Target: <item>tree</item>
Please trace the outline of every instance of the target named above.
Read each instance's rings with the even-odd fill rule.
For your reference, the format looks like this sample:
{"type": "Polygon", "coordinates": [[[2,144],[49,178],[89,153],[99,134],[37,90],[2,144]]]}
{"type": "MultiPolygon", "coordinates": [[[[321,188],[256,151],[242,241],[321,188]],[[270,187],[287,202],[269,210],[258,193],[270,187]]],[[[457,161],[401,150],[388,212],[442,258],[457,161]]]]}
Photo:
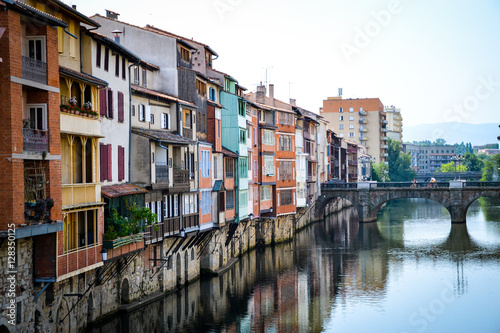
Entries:
{"type": "Polygon", "coordinates": [[[450,172],[448,173],[457,172],[465,172],[467,171],[467,167],[464,165],[456,165],[455,167],[455,163],[453,161],[446,164],[442,164],[439,168],[437,168],[435,172],[450,172]]]}
{"type": "Polygon", "coordinates": [[[482,176],[481,181],[488,181],[497,180],[499,175],[500,175],[499,171],[500,165],[500,154],[496,154],[496,155],[491,156],[491,160],[484,160],[484,166],[482,170],[483,172],[482,176]]]}
{"type": "Polygon", "coordinates": [[[442,138],[440,138],[436,139],[433,143],[433,145],[444,145],[446,144],[446,140],[442,138]]]}
{"type": "Polygon", "coordinates": [[[391,181],[410,181],[415,178],[416,172],[411,169],[411,155],[408,153],[401,153],[401,146],[399,142],[389,138],[388,143],[388,167],[389,177],[391,181]]]}
{"type": "Polygon", "coordinates": [[[463,165],[465,165],[468,171],[481,171],[483,167],[483,161],[480,160],[477,155],[473,154],[469,152],[466,152],[464,157],[464,161],[463,165]]]}
{"type": "Polygon", "coordinates": [[[379,182],[390,181],[390,178],[388,174],[388,166],[384,163],[380,163],[376,164],[372,163],[371,166],[371,170],[372,180],[379,182]]]}

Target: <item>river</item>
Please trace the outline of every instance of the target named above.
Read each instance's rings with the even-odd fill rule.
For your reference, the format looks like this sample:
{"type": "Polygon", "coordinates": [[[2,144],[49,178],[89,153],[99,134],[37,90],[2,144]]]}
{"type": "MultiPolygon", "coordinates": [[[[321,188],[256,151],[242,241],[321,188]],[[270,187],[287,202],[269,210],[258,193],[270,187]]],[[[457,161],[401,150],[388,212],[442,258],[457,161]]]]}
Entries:
{"type": "Polygon", "coordinates": [[[473,203],[469,209],[466,224],[451,224],[449,213],[437,203],[423,199],[402,199],[389,202],[379,212],[377,223],[359,224],[353,209],[345,210],[307,228],[296,235],[293,242],[245,254],[233,267],[222,276],[202,279],[182,289],[127,315],[112,318],[89,332],[369,332],[496,332],[500,332],[500,201],[473,203]]]}

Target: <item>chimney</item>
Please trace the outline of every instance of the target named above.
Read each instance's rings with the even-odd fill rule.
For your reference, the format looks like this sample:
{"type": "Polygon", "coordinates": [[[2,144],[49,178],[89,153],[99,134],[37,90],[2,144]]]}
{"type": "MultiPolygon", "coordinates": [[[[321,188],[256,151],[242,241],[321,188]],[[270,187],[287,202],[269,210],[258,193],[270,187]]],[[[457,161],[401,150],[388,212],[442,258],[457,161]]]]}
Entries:
{"type": "Polygon", "coordinates": [[[72,5],[72,7],[75,11],[77,8],[77,6],[76,5],[72,5]]]}
{"type": "Polygon", "coordinates": [[[114,41],[118,44],[120,44],[120,35],[122,32],[122,31],[115,29],[117,30],[112,31],[112,32],[114,36],[114,41]]]}
{"type": "Polygon", "coordinates": [[[290,98],[290,100],[289,104],[293,106],[296,106],[296,99],[294,99],[290,98]]]}
{"type": "Polygon", "coordinates": [[[269,94],[270,104],[271,106],[275,106],[274,103],[274,84],[269,84],[269,94]]]}
{"type": "Polygon", "coordinates": [[[257,86],[256,98],[256,102],[261,104],[265,104],[266,90],[266,88],[263,84],[262,86],[262,81],[259,86],[257,86]]]}
{"type": "Polygon", "coordinates": [[[109,18],[114,19],[116,20],[120,14],[116,12],[114,12],[110,10],[106,10],[106,17],[109,18]]]}

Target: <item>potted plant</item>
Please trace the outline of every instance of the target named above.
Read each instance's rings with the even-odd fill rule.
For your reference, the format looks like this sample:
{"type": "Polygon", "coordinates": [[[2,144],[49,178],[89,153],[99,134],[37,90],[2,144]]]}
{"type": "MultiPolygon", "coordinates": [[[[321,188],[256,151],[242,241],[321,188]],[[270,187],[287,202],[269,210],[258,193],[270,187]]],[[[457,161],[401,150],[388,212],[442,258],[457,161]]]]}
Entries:
{"type": "Polygon", "coordinates": [[[54,206],[54,199],[50,198],[46,198],[45,200],[46,204],[46,208],[49,210],[53,208],[54,206]]]}
{"type": "Polygon", "coordinates": [[[60,111],[63,112],[68,112],[68,106],[64,104],[61,104],[60,107],[60,111]]]}
{"type": "Polygon", "coordinates": [[[23,128],[26,129],[30,128],[30,119],[26,118],[24,119],[23,120],[23,128]]]}

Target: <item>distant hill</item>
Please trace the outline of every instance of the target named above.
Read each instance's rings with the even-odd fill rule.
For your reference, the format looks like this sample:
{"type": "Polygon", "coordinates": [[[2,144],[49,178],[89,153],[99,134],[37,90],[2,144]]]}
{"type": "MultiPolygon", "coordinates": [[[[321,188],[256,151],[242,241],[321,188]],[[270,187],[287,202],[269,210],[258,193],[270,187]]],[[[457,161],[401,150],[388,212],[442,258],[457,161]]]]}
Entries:
{"type": "Polygon", "coordinates": [[[463,143],[471,142],[473,146],[476,145],[481,145],[498,142],[497,137],[500,136],[500,132],[499,123],[491,123],[475,124],[451,122],[446,123],[424,124],[409,126],[403,125],[403,140],[412,142],[417,141],[428,140],[433,141],[439,138],[445,139],[447,144],[463,143]]]}

